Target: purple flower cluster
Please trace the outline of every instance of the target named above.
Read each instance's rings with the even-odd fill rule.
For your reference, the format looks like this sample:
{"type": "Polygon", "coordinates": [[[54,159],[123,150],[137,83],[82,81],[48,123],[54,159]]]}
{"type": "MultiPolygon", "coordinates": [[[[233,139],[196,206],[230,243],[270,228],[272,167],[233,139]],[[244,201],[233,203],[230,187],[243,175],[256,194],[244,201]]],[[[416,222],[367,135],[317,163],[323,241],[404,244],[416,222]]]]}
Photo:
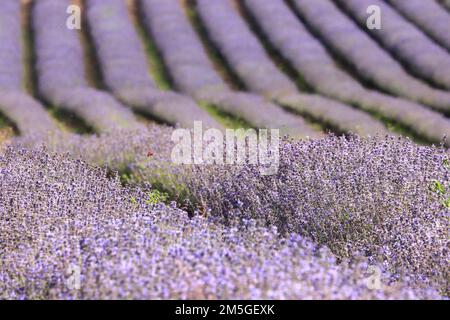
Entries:
{"type": "Polygon", "coordinates": [[[66,11],[71,1],[61,0],[44,0],[34,3],[32,12],[33,18],[32,25],[35,36],[36,66],[40,90],[44,98],[56,107],[64,109],[77,115],[97,131],[110,131],[119,128],[127,128],[139,125],[130,110],[122,105],[107,93],[88,87],[85,75],[83,51],[77,30],[72,30],[66,27],[67,16],[66,11]]]}
{"type": "MultiPolygon", "coordinates": [[[[417,79],[408,74],[399,63],[384,50],[350,18],[340,11],[332,1],[328,0],[314,1],[298,0],[294,2],[298,10],[307,23],[319,34],[322,40],[326,43],[343,59],[348,62],[361,77],[375,84],[380,88],[392,94],[434,107],[439,111],[450,112],[450,93],[432,88],[424,82],[417,79]],[[317,17],[327,15],[329,19],[318,19],[317,17]]],[[[283,19],[289,14],[284,13],[283,19]]],[[[283,4],[284,10],[288,10],[283,4]]],[[[277,33],[276,28],[273,32],[277,33]]],[[[296,58],[300,60],[301,56],[296,58]]],[[[274,3],[271,8],[275,7],[274,3]]],[[[294,15],[291,19],[295,19],[294,15]]]]}
{"type": "MultiPolygon", "coordinates": [[[[445,136],[449,137],[450,121],[442,115],[416,103],[366,89],[358,82],[338,67],[321,43],[313,37],[299,19],[280,1],[246,1],[247,8],[255,18],[257,24],[267,36],[269,40],[303,77],[311,87],[320,93],[356,106],[361,109],[393,120],[407,127],[418,135],[432,141],[438,142],[445,136]],[[270,15],[266,14],[269,9],[270,15]]],[[[317,3],[317,8],[321,8],[320,2],[307,3],[299,1],[293,1],[299,10],[311,7],[315,8],[314,4],[317,3]]],[[[450,146],[450,140],[446,139],[446,144],[450,146]]]]}
{"type": "Polygon", "coordinates": [[[337,0],[337,3],[342,5],[357,22],[362,26],[366,26],[367,15],[366,11],[369,5],[376,5],[380,7],[383,17],[383,27],[379,30],[368,30],[380,43],[394,54],[405,63],[409,65],[411,71],[430,80],[437,85],[450,90],[450,56],[447,51],[428,38],[424,33],[398,13],[390,6],[386,2],[378,0],[337,0]]]}
{"type": "Polygon", "coordinates": [[[221,126],[193,101],[187,97],[174,92],[165,92],[158,90],[148,74],[148,66],[143,48],[141,44],[136,31],[128,15],[127,7],[124,1],[120,0],[107,1],[89,0],[86,4],[88,22],[99,59],[103,76],[108,87],[113,91],[116,96],[127,104],[167,123],[174,124],[179,124],[185,127],[192,127],[194,121],[202,121],[206,125],[212,127],[219,127],[221,126]]]}
{"type": "Polygon", "coordinates": [[[388,2],[407,18],[415,23],[431,37],[448,50],[450,50],[450,36],[449,32],[450,20],[450,14],[435,1],[428,1],[412,0],[408,1],[388,0],[388,2]]]}
{"type": "Polygon", "coordinates": [[[123,188],[117,178],[108,179],[105,171],[64,155],[51,155],[41,149],[30,151],[10,148],[0,158],[0,239],[2,244],[0,270],[0,298],[8,299],[227,299],[439,299],[437,292],[432,289],[413,289],[405,282],[391,282],[388,273],[381,274],[383,287],[376,289],[367,287],[367,271],[369,260],[360,257],[338,264],[332,253],[315,245],[296,234],[281,239],[276,229],[258,226],[255,221],[247,220],[236,226],[225,227],[209,219],[201,217],[188,218],[187,212],[162,204],[149,204],[145,202],[145,190],[123,188]]]}
{"type": "Polygon", "coordinates": [[[445,292],[449,292],[448,247],[449,209],[441,200],[449,198],[450,171],[448,167],[448,154],[441,148],[419,146],[407,140],[396,138],[376,138],[364,139],[353,137],[349,139],[329,137],[324,139],[302,142],[290,142],[282,144],[279,170],[276,175],[261,177],[257,168],[251,166],[237,167],[222,166],[198,168],[199,172],[187,184],[192,196],[209,209],[212,215],[219,217],[226,223],[234,219],[256,219],[267,225],[276,225],[282,234],[299,233],[328,248],[339,257],[349,257],[361,252],[375,261],[379,261],[393,274],[406,274],[418,284],[431,285],[445,292]],[[437,180],[443,184],[442,195],[429,190],[437,180]]]}

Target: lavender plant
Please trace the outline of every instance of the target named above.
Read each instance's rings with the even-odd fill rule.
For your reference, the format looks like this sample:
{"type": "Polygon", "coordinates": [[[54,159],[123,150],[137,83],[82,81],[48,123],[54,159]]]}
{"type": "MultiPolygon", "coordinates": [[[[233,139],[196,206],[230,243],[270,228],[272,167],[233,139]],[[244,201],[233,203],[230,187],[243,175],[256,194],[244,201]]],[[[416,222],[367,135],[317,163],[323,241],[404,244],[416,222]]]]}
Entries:
{"type": "MultiPolygon", "coordinates": [[[[197,217],[189,219],[186,213],[172,206],[145,204],[143,190],[122,188],[117,178],[108,179],[103,170],[63,155],[50,155],[43,149],[28,150],[11,148],[0,156],[0,183],[2,192],[0,198],[0,237],[2,244],[0,264],[0,296],[5,299],[109,299],[113,298],[158,299],[282,299],[316,298],[327,299],[436,299],[440,296],[432,289],[412,289],[406,282],[388,283],[379,290],[368,289],[366,282],[367,261],[360,258],[338,265],[333,255],[327,249],[320,249],[296,234],[281,240],[275,228],[264,228],[251,221],[232,227],[224,227],[207,218],[197,217]]],[[[388,281],[387,274],[382,274],[382,281],[388,281]]]]}
{"type": "MultiPolygon", "coordinates": [[[[338,54],[340,58],[349,63],[360,76],[385,91],[432,107],[439,111],[450,112],[450,93],[432,88],[427,84],[409,75],[397,61],[384,50],[350,18],[340,11],[332,1],[326,0],[319,1],[297,0],[295,4],[299,12],[306,22],[334,52],[338,54]],[[330,19],[317,19],[322,15],[327,15],[330,19]]],[[[277,22],[289,16],[291,21],[297,18],[291,13],[287,13],[288,9],[281,1],[276,1],[269,8],[261,9],[262,5],[258,8],[252,0],[246,3],[253,3],[253,7],[263,11],[258,15],[264,14],[269,9],[279,8],[279,15],[277,22]]],[[[278,27],[270,33],[277,33],[278,27]]],[[[292,25],[300,25],[297,21],[292,25]]],[[[267,20],[262,22],[268,24],[267,20]]]]}
{"type": "Polygon", "coordinates": [[[383,1],[375,0],[377,1],[366,0],[360,1],[356,0],[337,0],[337,3],[342,5],[360,25],[365,26],[367,18],[366,10],[368,6],[373,5],[379,6],[383,14],[383,19],[384,23],[381,30],[368,30],[380,43],[395,55],[399,59],[409,66],[411,71],[446,89],[450,89],[450,57],[447,51],[428,38],[424,33],[394,10],[392,7],[383,1]]]}
{"type": "MultiPolygon", "coordinates": [[[[396,138],[379,138],[363,139],[355,137],[349,139],[329,137],[325,139],[305,142],[290,142],[283,144],[280,157],[281,162],[278,173],[272,176],[261,177],[257,168],[251,166],[237,167],[223,166],[195,168],[190,180],[185,182],[189,191],[194,199],[206,206],[211,215],[219,217],[225,224],[234,219],[257,219],[269,226],[275,225],[282,234],[295,232],[311,239],[315,242],[326,246],[339,257],[345,258],[361,252],[374,261],[379,261],[394,275],[405,273],[417,283],[426,286],[431,285],[448,294],[448,249],[449,211],[445,201],[449,198],[449,169],[442,164],[449,160],[447,153],[441,148],[419,146],[407,140],[396,138]],[[437,180],[444,187],[445,193],[432,192],[430,188],[437,180]]],[[[138,180],[146,176],[144,166],[135,170],[138,180]]]]}

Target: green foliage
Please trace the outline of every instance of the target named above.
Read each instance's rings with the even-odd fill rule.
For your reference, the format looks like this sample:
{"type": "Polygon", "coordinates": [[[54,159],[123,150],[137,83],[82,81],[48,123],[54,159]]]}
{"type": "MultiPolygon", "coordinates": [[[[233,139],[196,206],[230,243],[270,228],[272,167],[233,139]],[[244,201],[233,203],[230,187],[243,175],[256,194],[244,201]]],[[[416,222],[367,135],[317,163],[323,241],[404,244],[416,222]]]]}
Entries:
{"type": "Polygon", "coordinates": [[[168,199],[168,194],[164,192],[160,192],[160,191],[155,189],[150,192],[147,193],[148,199],[147,197],[146,203],[152,205],[158,204],[158,203],[162,202],[166,202],[168,199]]]}
{"type": "MultiPolygon", "coordinates": [[[[441,200],[442,205],[446,208],[450,210],[450,195],[447,195],[448,191],[444,185],[444,184],[439,181],[435,179],[433,179],[429,187],[430,191],[438,195],[441,200]]],[[[450,163],[449,159],[444,159],[442,163],[443,167],[450,169],[450,163]]]]}

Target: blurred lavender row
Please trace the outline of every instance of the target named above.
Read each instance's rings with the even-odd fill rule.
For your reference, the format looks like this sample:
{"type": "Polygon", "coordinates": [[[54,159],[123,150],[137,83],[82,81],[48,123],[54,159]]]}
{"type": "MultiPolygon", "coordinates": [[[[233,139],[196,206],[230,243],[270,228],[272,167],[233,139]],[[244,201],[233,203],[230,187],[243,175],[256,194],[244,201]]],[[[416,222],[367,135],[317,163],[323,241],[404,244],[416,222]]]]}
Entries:
{"type": "Polygon", "coordinates": [[[319,134],[309,128],[302,119],[288,113],[279,107],[257,95],[249,93],[232,91],[217,72],[206,54],[201,41],[184,14],[180,3],[176,1],[145,0],[141,2],[146,24],[161,52],[172,77],[180,90],[203,102],[213,105],[220,110],[237,118],[242,119],[252,126],[259,128],[276,128],[281,129],[281,134],[288,134],[293,137],[298,138],[308,136],[313,137],[319,134]]]}
{"type": "Polygon", "coordinates": [[[128,15],[126,3],[120,0],[105,1],[101,0],[86,0],[88,22],[106,84],[116,96],[127,104],[139,110],[170,124],[179,124],[185,127],[192,127],[194,121],[202,121],[205,126],[212,127],[222,127],[203,110],[191,99],[173,92],[164,92],[157,89],[148,72],[148,66],[144,50],[141,44],[136,31],[128,15]]]}
{"type": "Polygon", "coordinates": [[[450,13],[440,6],[435,0],[431,1],[411,0],[409,1],[389,0],[387,1],[408,19],[412,21],[442,46],[450,51],[450,35],[449,31],[450,21],[450,13]]]}
{"type": "MultiPolygon", "coordinates": [[[[395,121],[407,127],[418,135],[432,141],[438,142],[450,132],[450,121],[442,115],[416,103],[366,89],[348,74],[338,67],[321,43],[311,35],[302,23],[284,3],[278,0],[270,1],[261,0],[257,2],[249,1],[245,2],[247,8],[254,17],[256,22],[268,39],[313,89],[322,94],[355,106],[365,111],[376,114],[395,121]],[[270,15],[264,15],[270,9],[270,15]]],[[[294,1],[295,5],[300,8],[304,2],[294,1]]],[[[450,146],[450,138],[445,141],[450,146]]]]}
{"type": "Polygon", "coordinates": [[[408,65],[411,71],[419,75],[428,79],[437,85],[450,90],[450,54],[444,49],[428,38],[424,33],[394,10],[393,8],[383,1],[379,0],[336,0],[361,26],[365,27],[367,18],[366,9],[371,5],[376,5],[380,7],[383,17],[383,24],[381,30],[368,30],[368,32],[393,54],[406,64],[408,65]]]}
{"type": "Polygon", "coordinates": [[[17,1],[6,0],[2,5],[2,9],[0,12],[0,41],[1,45],[0,52],[0,89],[5,89],[20,90],[22,87],[22,78],[23,72],[22,59],[21,38],[22,38],[20,14],[20,3],[17,1]]]}
{"type": "Polygon", "coordinates": [[[243,20],[238,17],[238,14],[232,6],[231,2],[227,0],[209,1],[198,0],[197,3],[197,10],[210,38],[232,69],[246,85],[250,90],[268,98],[273,99],[282,95],[297,93],[296,85],[284,74],[278,70],[276,66],[267,55],[262,46],[255,37],[251,36],[247,26],[243,20]]]}
{"type": "Polygon", "coordinates": [[[23,78],[24,73],[22,60],[23,56],[22,51],[21,10],[20,2],[13,0],[6,0],[1,3],[2,8],[0,11],[0,107],[0,113],[12,121],[19,131],[20,135],[38,134],[43,137],[50,131],[56,131],[56,126],[43,107],[39,103],[23,92],[23,78]]]}
{"type": "Polygon", "coordinates": [[[58,131],[57,125],[56,124],[46,111],[44,107],[30,96],[21,92],[13,90],[4,90],[0,89],[0,112],[14,123],[21,136],[38,136],[42,139],[45,139],[48,134],[58,131]]]}
{"type": "Polygon", "coordinates": [[[338,264],[336,258],[325,248],[320,249],[295,233],[281,240],[275,228],[263,228],[250,219],[237,226],[223,227],[212,220],[200,217],[189,218],[186,212],[164,204],[146,202],[146,190],[122,188],[118,179],[108,179],[104,171],[63,155],[50,155],[44,150],[9,149],[0,158],[0,188],[5,191],[0,198],[0,238],[4,258],[0,267],[0,297],[4,299],[440,299],[438,293],[430,288],[412,289],[407,282],[391,282],[388,273],[379,274],[384,287],[374,290],[368,287],[368,260],[360,257],[338,264]]]}
{"type": "MultiPolygon", "coordinates": [[[[386,128],[380,123],[368,115],[351,107],[329,99],[315,95],[300,94],[296,88],[295,84],[282,73],[277,68],[267,55],[264,49],[245,24],[239,18],[228,1],[204,3],[198,3],[200,15],[202,15],[201,7],[206,6],[204,10],[208,10],[214,12],[212,17],[207,11],[203,13],[208,20],[204,21],[207,29],[216,32],[217,36],[212,39],[219,48],[227,51],[222,53],[226,59],[230,59],[230,63],[234,61],[231,66],[236,73],[240,74],[240,70],[232,67],[245,64],[248,74],[256,74],[260,72],[268,72],[264,77],[269,82],[256,81],[265,90],[253,89],[259,93],[265,95],[269,92],[274,83],[279,83],[276,87],[290,86],[292,89],[272,95],[268,93],[268,98],[272,99],[278,103],[296,112],[307,115],[331,127],[340,132],[352,132],[363,135],[373,135],[387,132],[386,128]],[[253,52],[259,59],[248,57],[247,52],[253,52]],[[219,18],[214,16],[218,11],[223,16],[219,18]],[[233,39],[232,43],[228,41],[226,34],[233,39]],[[230,48],[226,49],[228,44],[230,48]]],[[[243,81],[252,89],[252,80],[244,77],[243,81]]]]}
{"type": "Polygon", "coordinates": [[[32,25],[35,37],[36,67],[40,93],[46,101],[58,108],[68,111],[76,115],[97,131],[109,131],[121,128],[127,128],[138,127],[139,125],[131,111],[105,92],[89,87],[86,78],[83,51],[79,36],[78,31],[67,28],[66,23],[67,16],[66,10],[70,3],[70,0],[43,0],[35,2],[32,8],[32,25]]]}
{"type": "Polygon", "coordinates": [[[345,61],[350,64],[360,77],[374,84],[381,89],[391,94],[406,98],[432,107],[439,111],[450,113],[450,92],[434,89],[424,82],[417,79],[408,74],[398,62],[367,34],[350,18],[340,11],[332,1],[328,0],[313,1],[309,0],[297,0],[296,4],[300,14],[308,24],[320,37],[335,52],[345,61]],[[327,15],[330,19],[319,19],[318,17],[327,15]]]}

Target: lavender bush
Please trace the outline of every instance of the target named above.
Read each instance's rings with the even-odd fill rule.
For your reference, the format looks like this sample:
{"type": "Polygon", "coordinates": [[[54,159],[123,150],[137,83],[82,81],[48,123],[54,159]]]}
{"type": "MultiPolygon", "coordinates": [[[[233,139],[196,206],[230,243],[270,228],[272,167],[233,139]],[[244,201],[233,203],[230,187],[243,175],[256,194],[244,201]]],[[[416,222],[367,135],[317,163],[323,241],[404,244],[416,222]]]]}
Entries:
{"type": "MultiPolygon", "coordinates": [[[[201,173],[192,175],[201,179],[188,181],[188,188],[196,198],[210,210],[212,215],[220,217],[225,223],[233,218],[262,220],[266,225],[275,225],[283,233],[296,232],[328,247],[341,258],[361,252],[375,260],[379,260],[394,274],[406,271],[411,278],[435,286],[448,293],[448,253],[449,208],[448,204],[450,175],[447,152],[440,148],[419,146],[407,140],[396,138],[380,138],[362,139],[355,137],[348,139],[330,137],[314,141],[285,143],[281,150],[279,171],[275,176],[260,177],[257,169],[250,166],[235,168],[217,166],[213,168],[200,168],[201,173]],[[436,193],[436,183],[440,185],[436,193]]],[[[146,176],[143,170],[140,176],[146,176]]]]}
{"type": "MultiPolygon", "coordinates": [[[[432,141],[439,142],[444,136],[448,136],[450,125],[449,120],[439,113],[431,111],[421,105],[367,89],[337,66],[322,44],[309,33],[306,28],[283,3],[276,1],[259,1],[257,7],[253,1],[246,1],[247,7],[251,13],[255,17],[255,21],[267,36],[269,40],[302,76],[309,85],[323,95],[331,97],[358,107],[358,108],[394,121],[406,127],[416,134],[432,141]],[[263,17],[264,13],[270,8],[271,14],[263,17]]],[[[294,2],[297,6],[304,3],[294,2]]],[[[450,143],[447,138],[446,145],[450,143]]]]}
{"type": "Polygon", "coordinates": [[[369,5],[376,5],[380,7],[383,15],[384,24],[381,30],[368,30],[374,37],[400,59],[409,66],[412,71],[419,75],[428,79],[437,85],[450,90],[450,56],[447,51],[428,38],[425,34],[395,11],[393,8],[383,1],[377,0],[373,1],[369,0],[337,0],[337,3],[341,4],[361,26],[365,26],[367,17],[366,10],[369,5]]]}
{"type": "Polygon", "coordinates": [[[435,1],[420,1],[416,0],[408,1],[388,0],[388,2],[407,18],[415,23],[431,37],[448,50],[450,50],[450,36],[448,32],[448,27],[450,24],[450,14],[435,1]]]}
{"type": "Polygon", "coordinates": [[[129,18],[125,2],[120,0],[108,1],[91,0],[86,2],[87,17],[101,67],[103,76],[107,85],[119,99],[139,110],[149,114],[165,122],[172,124],[178,123],[185,127],[191,127],[194,121],[202,121],[206,126],[213,127],[221,126],[214,120],[191,99],[173,92],[163,92],[158,90],[148,74],[148,67],[144,51],[134,27],[129,18]]]}
{"type": "MultiPolygon", "coordinates": [[[[317,1],[297,0],[295,4],[300,14],[321,38],[327,44],[363,78],[389,93],[431,106],[439,111],[450,112],[450,92],[434,89],[425,83],[409,75],[397,61],[384,50],[350,18],[340,11],[332,1],[326,0],[317,1]],[[317,19],[317,16],[327,15],[330,19],[317,19]]],[[[287,6],[281,5],[281,1],[276,1],[269,7],[273,9],[279,7],[280,15],[277,21],[287,16],[292,15],[291,20],[296,19],[292,14],[287,12],[287,6]]],[[[246,3],[253,3],[253,8],[258,8],[251,0],[246,3]]],[[[276,28],[272,33],[278,32],[276,28]]]]}
{"type": "Polygon", "coordinates": [[[336,260],[328,250],[318,248],[295,233],[285,239],[280,239],[276,229],[260,227],[251,220],[234,227],[224,227],[209,219],[198,217],[189,220],[186,212],[163,204],[149,204],[144,190],[122,188],[117,178],[108,179],[102,169],[92,167],[79,160],[73,160],[65,155],[50,155],[44,150],[10,149],[4,155],[0,155],[0,183],[2,192],[0,199],[0,238],[2,242],[0,269],[1,297],[7,299],[100,299],[105,298],[168,299],[238,299],[290,298],[355,299],[440,298],[432,289],[410,289],[406,282],[388,283],[381,290],[369,290],[365,282],[368,262],[361,258],[337,265],[336,260]]]}

